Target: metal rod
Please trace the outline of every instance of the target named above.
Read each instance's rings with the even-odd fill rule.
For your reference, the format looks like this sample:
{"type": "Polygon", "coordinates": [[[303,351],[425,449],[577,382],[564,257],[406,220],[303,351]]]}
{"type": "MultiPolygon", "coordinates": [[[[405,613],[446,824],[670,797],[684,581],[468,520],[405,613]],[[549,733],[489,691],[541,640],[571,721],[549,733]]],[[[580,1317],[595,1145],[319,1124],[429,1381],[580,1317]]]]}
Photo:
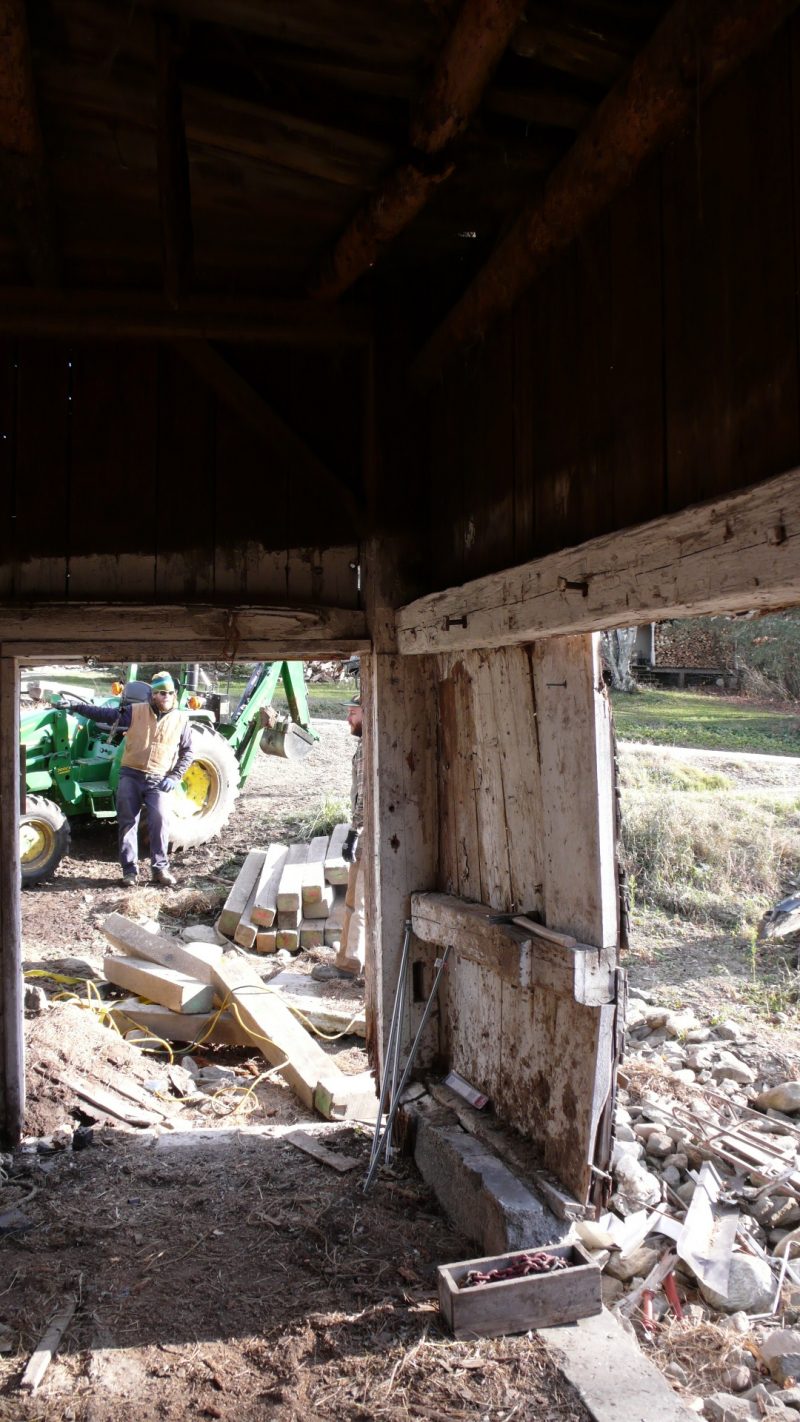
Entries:
{"type": "Polygon", "coordinates": [[[404,937],[396,991],[392,1012],[377,1115],[370,1157],[370,1167],[377,1156],[381,1133],[381,1122],[387,1100],[391,1100],[390,1081],[393,1087],[393,1076],[392,1061],[397,1059],[399,1052],[400,1025],[404,999],[412,923],[410,919],[406,919],[404,925],[404,937]]]}
{"type": "Polygon", "coordinates": [[[405,1085],[410,1074],[423,1033],[433,1009],[440,981],[452,947],[448,944],[444,949],[441,958],[436,960],[437,972],[399,1083],[388,1113],[382,1138],[379,1142],[375,1157],[371,1162],[363,1188],[365,1193],[370,1187],[378,1168],[381,1145],[390,1139],[393,1123],[405,1085]]]}

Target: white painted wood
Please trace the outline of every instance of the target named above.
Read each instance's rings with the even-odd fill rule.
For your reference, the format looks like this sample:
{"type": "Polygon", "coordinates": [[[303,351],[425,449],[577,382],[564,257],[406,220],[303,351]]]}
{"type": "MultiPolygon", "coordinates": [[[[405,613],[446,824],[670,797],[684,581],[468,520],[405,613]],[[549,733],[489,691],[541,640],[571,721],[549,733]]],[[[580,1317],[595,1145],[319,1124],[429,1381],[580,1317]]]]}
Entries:
{"type": "Polygon", "coordinates": [[[25,1109],[23,990],[20,908],[19,823],[19,698],[18,669],[14,658],[2,647],[0,651],[0,1137],[5,1145],[13,1146],[18,1143],[23,1129],[25,1109]]]}
{"type": "Polygon", "coordinates": [[[573,934],[579,941],[603,948],[618,944],[618,896],[614,812],[614,773],[609,705],[600,674],[596,636],[544,639],[535,645],[533,658],[542,796],[543,898],[547,926],[573,934]]]}
{"type": "Polygon", "coordinates": [[[397,645],[404,656],[523,643],[542,638],[706,613],[778,608],[800,600],[800,471],[793,470],[748,489],[539,559],[418,599],[397,610],[397,645]]]}

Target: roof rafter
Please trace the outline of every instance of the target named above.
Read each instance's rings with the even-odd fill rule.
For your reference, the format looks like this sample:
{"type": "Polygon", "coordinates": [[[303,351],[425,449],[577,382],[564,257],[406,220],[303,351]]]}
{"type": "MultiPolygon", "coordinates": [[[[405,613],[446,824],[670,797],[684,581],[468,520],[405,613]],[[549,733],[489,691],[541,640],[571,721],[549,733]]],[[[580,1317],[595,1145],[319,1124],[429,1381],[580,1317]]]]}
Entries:
{"type": "Polygon", "coordinates": [[[439,57],[431,80],[418,101],[410,124],[411,158],[394,169],[342,233],[330,255],[310,285],[314,297],[329,301],[344,293],[376,261],[381,247],[405,228],[422,209],[436,186],[450,175],[454,165],[446,157],[446,149],[468,124],[524,10],[525,0],[465,0],[439,57]]]}
{"type": "Polygon", "coordinates": [[[548,179],[543,196],[531,200],[462,296],[416,358],[411,372],[419,385],[430,385],[458,349],[481,340],[495,320],[510,310],[543,269],[635,178],[640,169],[694,114],[699,100],[706,96],[760,44],[764,43],[797,5],[795,0],[677,0],[623,77],[584,126],[570,150],[548,179]]]}
{"type": "Polygon", "coordinates": [[[311,488],[307,491],[310,498],[314,488],[324,488],[335,498],[351,520],[355,533],[361,532],[363,511],[351,490],[310,448],[306,443],[212,345],[202,341],[176,342],[175,349],[237,417],[261,439],[272,453],[276,453],[292,466],[294,476],[300,481],[307,480],[311,488]]]}

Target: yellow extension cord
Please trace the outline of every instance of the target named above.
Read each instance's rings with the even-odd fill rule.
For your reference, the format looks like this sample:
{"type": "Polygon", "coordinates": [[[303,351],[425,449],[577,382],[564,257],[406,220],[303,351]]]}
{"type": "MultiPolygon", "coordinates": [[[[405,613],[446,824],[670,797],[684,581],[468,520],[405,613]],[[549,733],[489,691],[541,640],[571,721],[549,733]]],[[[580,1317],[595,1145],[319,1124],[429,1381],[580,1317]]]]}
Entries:
{"type": "MultiPolygon", "coordinates": [[[[230,993],[216,1011],[205,1033],[178,1053],[174,1051],[171,1043],[144,1028],[127,1012],[123,1014],[133,1027],[146,1035],[136,1043],[142,1051],[162,1050],[166,1052],[170,1065],[175,1064],[176,1058],[188,1054],[209,1040],[222,1013],[230,1008],[240,1027],[255,1042],[260,1042],[279,1050],[271,1039],[247,1026],[243,1021],[234,997],[230,993]],[[154,1047],[148,1047],[146,1043],[154,1043],[154,1047]]],[[[31,969],[24,973],[24,979],[43,978],[66,985],[86,984],[86,999],[74,993],[62,992],[54,996],[54,1001],[70,1001],[95,1013],[101,1021],[123,1036],[110,1008],[101,999],[95,983],[91,980],[38,969],[31,969]]],[[[325,1041],[335,1041],[348,1034],[358,1017],[353,1017],[345,1029],[335,1034],[328,1034],[315,1027],[301,1010],[286,1002],[281,993],[262,983],[259,990],[278,997],[307,1030],[325,1041]]],[[[244,1091],[244,1096],[234,1109],[238,1111],[253,1093],[258,1085],[289,1064],[287,1057],[283,1062],[261,1073],[249,1087],[237,1086],[222,1088],[211,1096],[211,1101],[226,1091],[244,1091]]],[[[248,986],[248,992],[256,986],[248,986]]]]}

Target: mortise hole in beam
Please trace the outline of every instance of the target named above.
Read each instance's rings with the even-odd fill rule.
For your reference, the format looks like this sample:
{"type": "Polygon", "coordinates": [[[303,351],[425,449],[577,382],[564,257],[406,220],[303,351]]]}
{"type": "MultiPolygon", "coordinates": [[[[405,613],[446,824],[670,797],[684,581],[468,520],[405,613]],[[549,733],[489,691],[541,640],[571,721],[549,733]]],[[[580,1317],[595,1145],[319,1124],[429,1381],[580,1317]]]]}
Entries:
{"type": "Polygon", "coordinates": [[[425,1003],[427,995],[425,989],[426,964],[422,959],[412,962],[412,1000],[414,1004],[425,1003]]]}

